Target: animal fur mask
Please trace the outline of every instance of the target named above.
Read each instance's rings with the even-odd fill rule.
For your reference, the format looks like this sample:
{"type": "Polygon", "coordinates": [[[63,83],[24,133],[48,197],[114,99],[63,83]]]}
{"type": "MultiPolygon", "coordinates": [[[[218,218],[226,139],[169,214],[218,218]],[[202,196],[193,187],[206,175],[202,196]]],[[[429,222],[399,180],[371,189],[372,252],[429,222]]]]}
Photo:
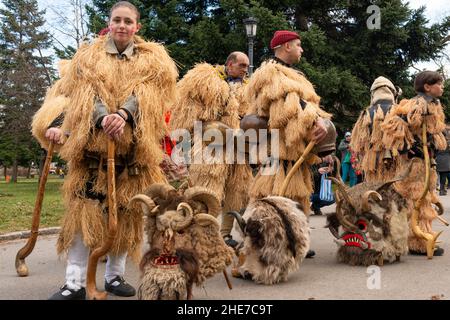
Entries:
{"type": "Polygon", "coordinates": [[[385,260],[391,262],[398,259],[408,251],[407,242],[409,229],[408,218],[409,207],[406,200],[396,191],[393,184],[402,179],[409,173],[411,165],[402,176],[384,183],[373,183],[365,182],[349,188],[336,178],[330,178],[337,184],[336,199],[336,213],[327,216],[328,227],[336,239],[339,248],[337,255],[339,261],[353,265],[362,265],[367,266],[375,264],[382,265],[385,260]]]}
{"type": "Polygon", "coordinates": [[[181,299],[187,292],[187,299],[192,298],[192,286],[195,282],[198,286],[207,278],[223,270],[231,263],[233,252],[224,242],[219,232],[219,225],[216,217],[220,212],[220,203],[216,196],[205,188],[199,187],[190,188],[184,191],[176,191],[172,186],[163,184],[154,184],[144,193],[136,196],[131,200],[141,202],[143,210],[147,217],[147,226],[146,230],[150,249],[144,256],[141,263],[142,277],[138,292],[138,298],[148,300],[166,300],[181,299]]]}

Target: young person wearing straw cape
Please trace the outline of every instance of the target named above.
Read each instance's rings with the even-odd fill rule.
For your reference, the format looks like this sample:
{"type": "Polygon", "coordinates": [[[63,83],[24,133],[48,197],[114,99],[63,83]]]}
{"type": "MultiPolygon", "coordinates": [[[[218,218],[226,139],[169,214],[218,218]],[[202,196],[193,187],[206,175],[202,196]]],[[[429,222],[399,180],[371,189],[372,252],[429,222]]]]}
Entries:
{"type": "Polygon", "coordinates": [[[33,133],[45,148],[49,140],[61,144],[60,156],[68,162],[69,172],[64,182],[63,190],[66,212],[57,245],[57,253],[67,253],[66,283],[51,299],[85,299],[86,267],[90,250],[101,246],[108,236],[108,223],[106,216],[108,210],[106,164],[108,139],[115,139],[115,169],[117,217],[117,232],[109,252],[105,276],[105,289],[110,293],[120,296],[131,296],[135,294],[135,289],[123,279],[127,254],[138,260],[140,256],[143,228],[141,211],[139,207],[127,207],[130,198],[154,183],[162,183],[166,181],[159,165],[164,154],[159,144],[165,133],[164,112],[174,100],[176,80],[178,75],[175,64],[162,45],[145,41],[134,34],[140,29],[138,9],[129,2],[121,1],[113,6],[110,13],[109,34],[96,38],[92,44],[82,46],[66,67],[66,73],[49,92],[42,107],[35,116],[33,122],[33,133]],[[57,117],[60,121],[54,122],[57,117]]]}
{"type": "Polygon", "coordinates": [[[434,256],[442,256],[445,250],[435,245],[436,241],[441,232],[432,231],[432,222],[437,219],[448,224],[438,216],[443,214],[443,207],[439,200],[435,190],[437,177],[435,168],[431,164],[430,159],[433,159],[436,150],[446,150],[447,142],[443,134],[445,127],[445,117],[442,106],[438,98],[443,94],[443,78],[438,72],[428,71],[423,71],[416,76],[414,85],[417,96],[411,99],[405,99],[393,107],[381,126],[383,133],[383,145],[392,152],[392,156],[398,165],[399,172],[409,165],[414,158],[419,160],[414,161],[410,176],[396,183],[395,188],[409,203],[411,207],[411,229],[408,241],[408,246],[411,254],[427,255],[430,260],[434,256]]]}

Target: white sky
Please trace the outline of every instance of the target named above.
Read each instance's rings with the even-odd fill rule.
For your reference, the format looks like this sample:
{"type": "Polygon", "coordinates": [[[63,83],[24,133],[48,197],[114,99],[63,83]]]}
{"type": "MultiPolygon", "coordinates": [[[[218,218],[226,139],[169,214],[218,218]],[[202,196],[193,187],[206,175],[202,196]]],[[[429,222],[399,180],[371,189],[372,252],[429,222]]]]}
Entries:
{"type": "MultiPolygon", "coordinates": [[[[429,20],[430,24],[442,21],[446,16],[450,15],[450,0],[427,0],[429,1],[421,0],[410,0],[402,2],[409,2],[409,7],[414,9],[418,9],[422,6],[426,6],[426,16],[429,20]]],[[[438,67],[434,62],[430,61],[431,62],[424,62],[420,63],[415,66],[420,69],[436,70],[438,67]]],[[[450,61],[446,60],[446,71],[447,77],[450,76],[450,61]]],[[[450,57],[450,44],[447,47],[446,52],[450,57]]]]}
{"type": "Polygon", "coordinates": [[[442,20],[446,16],[450,14],[450,1],[446,0],[427,0],[429,1],[421,0],[411,0],[402,2],[409,2],[409,8],[417,9],[422,6],[426,6],[426,15],[430,20],[432,22],[437,22],[442,20]]]}
{"type": "MultiPolygon", "coordinates": [[[[401,0],[404,2],[409,2],[409,7],[415,9],[425,5],[426,9],[426,16],[429,20],[430,24],[442,21],[442,19],[450,14],[450,0],[401,0]]],[[[47,9],[47,19],[50,20],[54,19],[54,15],[51,10],[48,9],[49,6],[53,6],[66,7],[70,1],[67,0],[38,0],[38,2],[40,9],[47,9]]],[[[60,42],[67,44],[68,43],[75,46],[75,43],[69,38],[53,29],[51,29],[60,42]]],[[[438,66],[433,62],[423,62],[416,65],[415,67],[421,69],[426,69],[435,70],[438,66]]],[[[447,61],[447,73],[450,77],[450,61],[447,61]]],[[[446,51],[450,57],[450,44],[446,51]]]]}

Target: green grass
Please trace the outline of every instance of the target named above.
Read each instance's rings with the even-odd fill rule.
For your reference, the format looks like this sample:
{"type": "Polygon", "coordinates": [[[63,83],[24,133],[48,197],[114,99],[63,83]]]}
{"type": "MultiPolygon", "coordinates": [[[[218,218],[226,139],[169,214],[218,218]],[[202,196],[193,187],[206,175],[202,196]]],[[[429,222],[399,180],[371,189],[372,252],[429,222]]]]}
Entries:
{"type": "MultiPolygon", "coordinates": [[[[31,221],[38,188],[38,178],[32,179],[19,178],[18,184],[6,183],[3,178],[0,182],[0,234],[15,231],[30,230],[31,226],[31,221]]],[[[41,213],[40,228],[47,227],[52,227],[59,226],[64,210],[62,199],[61,188],[63,180],[56,176],[50,175],[47,181],[41,213]]]]}

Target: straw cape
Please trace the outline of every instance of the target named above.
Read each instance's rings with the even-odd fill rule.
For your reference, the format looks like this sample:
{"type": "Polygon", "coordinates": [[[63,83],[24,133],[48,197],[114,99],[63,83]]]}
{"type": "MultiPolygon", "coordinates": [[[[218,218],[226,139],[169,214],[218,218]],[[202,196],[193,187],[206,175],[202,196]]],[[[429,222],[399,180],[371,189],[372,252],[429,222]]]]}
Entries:
{"type": "MultiPolygon", "coordinates": [[[[328,119],[332,116],[319,108],[320,98],[316,93],[313,86],[304,75],[294,69],[272,60],[268,60],[255,72],[245,89],[244,94],[250,105],[247,113],[269,118],[269,130],[279,129],[279,154],[281,162],[280,167],[275,175],[262,175],[258,172],[250,191],[250,199],[256,199],[271,195],[278,195],[287,173],[302,154],[311,139],[311,133],[316,120],[320,117],[328,119]],[[304,102],[302,106],[301,100],[304,102]]],[[[309,198],[313,190],[312,178],[309,166],[320,159],[316,156],[310,156],[294,175],[286,191],[286,197],[300,203],[305,213],[309,215],[309,198]]]]}
{"type": "MultiPolygon", "coordinates": [[[[69,104],[69,100],[67,96],[63,94],[62,89],[63,78],[67,73],[68,65],[70,64],[70,60],[61,60],[58,65],[60,79],[54,83],[52,87],[48,91],[45,98],[44,103],[34,116],[32,122],[32,134],[39,142],[44,149],[48,149],[49,141],[45,136],[47,130],[55,121],[59,117],[62,119],[61,115],[63,115],[66,109],[69,104]]],[[[60,149],[60,145],[55,144],[54,149],[57,153],[60,149]]],[[[63,141],[65,140],[63,136],[63,141]]]]}
{"type": "MultiPolygon", "coordinates": [[[[224,66],[218,65],[214,66],[206,63],[199,63],[190,70],[177,85],[178,92],[177,101],[172,112],[171,129],[188,129],[192,134],[195,121],[202,121],[204,128],[209,123],[217,121],[233,129],[238,129],[240,124],[240,117],[244,115],[248,107],[243,97],[243,87],[245,87],[246,80],[242,83],[227,83],[224,66]]],[[[225,144],[224,142],[224,162],[211,164],[206,163],[198,164],[194,163],[189,167],[190,180],[193,185],[205,187],[214,192],[219,199],[224,204],[223,211],[238,210],[245,207],[248,202],[247,189],[252,179],[251,168],[246,164],[225,164],[225,144]]],[[[202,141],[202,148],[194,147],[192,151],[193,160],[203,152],[207,144],[202,141]]]]}
{"type": "Polygon", "coordinates": [[[109,36],[101,36],[92,43],[82,46],[73,58],[64,68],[64,73],[61,78],[49,91],[42,107],[33,119],[33,133],[43,147],[48,147],[44,132],[58,115],[64,113],[64,120],[61,128],[68,136],[60,151],[60,156],[68,162],[69,173],[65,180],[63,188],[66,213],[58,243],[58,252],[62,253],[69,248],[75,234],[81,232],[85,244],[91,248],[101,245],[106,236],[107,224],[100,201],[85,198],[86,184],[91,177],[85,155],[89,152],[98,154],[102,160],[93,180],[93,192],[107,195],[107,182],[106,171],[102,169],[107,157],[107,136],[104,131],[96,128],[92,118],[95,100],[100,99],[111,114],[117,111],[132,94],[138,100],[138,111],[134,119],[134,127],[127,123],[122,138],[116,142],[116,157],[126,158],[133,154],[135,167],[139,168],[139,175],[129,175],[127,168],[116,174],[116,184],[118,215],[118,233],[111,250],[115,254],[126,251],[138,260],[140,246],[142,239],[142,217],[137,207],[127,208],[129,199],[153,183],[166,181],[159,167],[163,154],[160,143],[165,131],[164,112],[174,100],[177,72],[175,64],[162,45],[145,41],[138,36],[134,37],[135,51],[131,59],[118,59],[114,56],[107,54],[104,48],[109,36]]]}
{"type": "Polygon", "coordinates": [[[383,77],[379,77],[374,81],[373,88],[375,84],[382,87],[375,88],[371,93],[371,103],[361,114],[354,126],[352,133],[352,139],[350,145],[351,149],[356,153],[359,160],[360,165],[359,169],[365,172],[365,181],[372,182],[384,182],[393,179],[396,175],[398,163],[398,157],[392,158],[389,150],[382,144],[383,133],[381,126],[390,110],[395,103],[394,93],[396,89],[391,81],[383,77]]]}
{"type": "MultiPolygon", "coordinates": [[[[420,150],[422,146],[421,127],[425,121],[427,127],[428,139],[434,149],[441,150],[446,150],[447,144],[443,132],[445,129],[445,117],[439,100],[434,99],[432,100],[422,95],[420,95],[408,100],[403,100],[397,105],[392,108],[381,127],[383,131],[383,144],[391,151],[398,164],[396,172],[400,172],[409,165],[411,159],[402,151],[412,149],[416,143],[420,150]]],[[[407,178],[395,183],[395,188],[404,198],[408,199],[412,210],[413,203],[419,198],[424,188],[425,166],[424,160],[420,158],[420,160],[414,163],[410,174],[407,178]]],[[[419,209],[418,225],[423,232],[433,233],[432,228],[432,223],[438,214],[432,204],[438,204],[439,202],[435,189],[437,178],[436,170],[432,168],[430,175],[431,180],[429,190],[419,209]]],[[[426,242],[422,239],[417,238],[411,231],[408,242],[409,249],[415,251],[426,252],[426,242]]]]}

